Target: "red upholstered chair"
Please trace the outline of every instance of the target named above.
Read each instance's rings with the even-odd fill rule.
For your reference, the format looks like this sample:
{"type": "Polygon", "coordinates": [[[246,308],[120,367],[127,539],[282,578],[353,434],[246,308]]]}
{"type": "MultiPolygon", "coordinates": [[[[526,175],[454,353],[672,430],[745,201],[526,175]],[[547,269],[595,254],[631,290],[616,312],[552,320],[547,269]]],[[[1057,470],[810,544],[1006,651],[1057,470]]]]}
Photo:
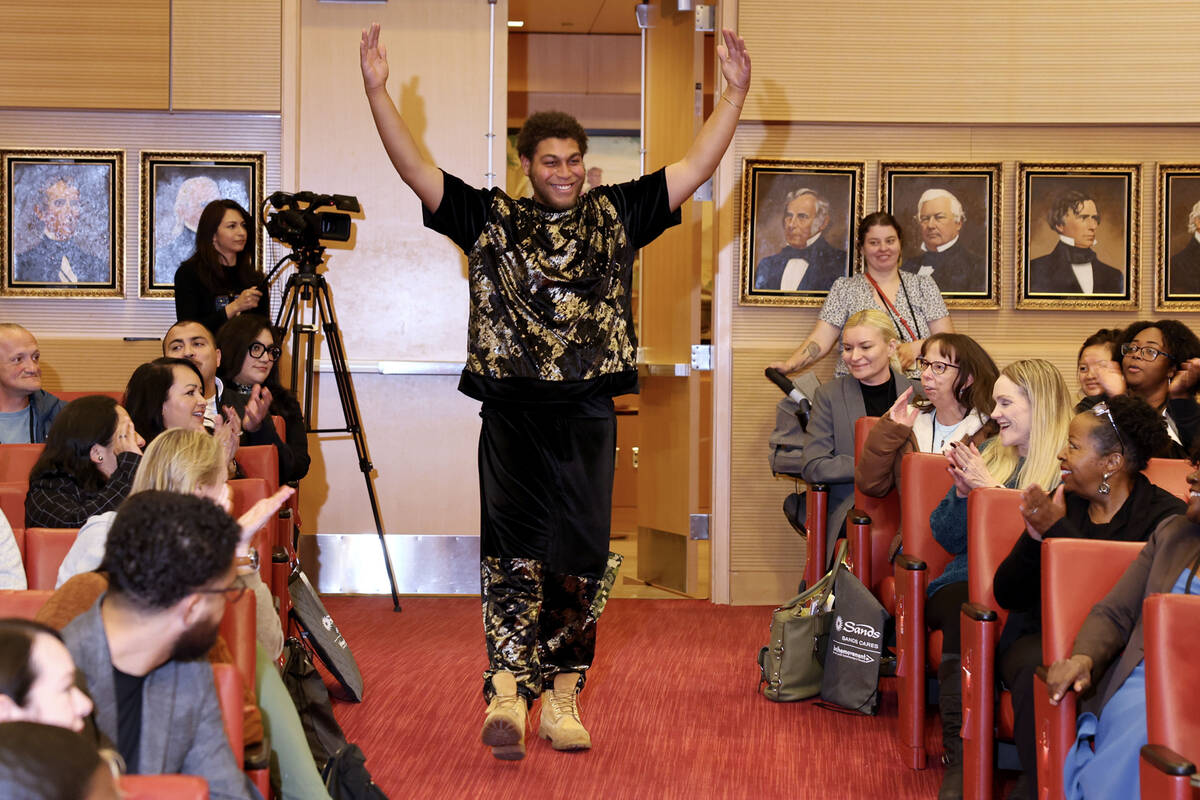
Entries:
{"type": "MultiPolygon", "coordinates": [[[[292,519],[286,504],[276,522],[270,541],[270,549],[273,554],[275,548],[283,548],[289,557],[287,562],[276,562],[270,556],[264,562],[271,565],[272,579],[266,583],[271,586],[273,595],[279,600],[281,622],[286,632],[290,600],[287,588],[287,577],[290,571],[290,563],[296,559],[291,540],[292,519]]],[[[261,478],[267,482],[268,494],[272,494],[279,489],[278,453],[273,445],[260,445],[239,448],[236,458],[246,476],[261,478]]]]}
{"type": "Polygon", "coordinates": [[[49,590],[0,590],[0,617],[15,617],[33,620],[37,613],[53,593],[49,590]]]}
{"type": "MultiPolygon", "coordinates": [[[[219,633],[229,648],[243,685],[247,690],[253,690],[256,678],[256,596],[248,591],[234,603],[228,603],[221,624],[219,633]]],[[[269,764],[270,754],[269,743],[264,742],[245,751],[243,763],[247,774],[268,800],[270,788],[269,764]]]]}
{"type": "Polygon", "coordinates": [[[173,800],[208,800],[209,794],[207,782],[202,777],[187,775],[122,775],[119,781],[119,787],[123,800],[162,800],[167,797],[173,800]]]}
{"type": "Polygon", "coordinates": [[[231,664],[213,663],[212,667],[216,692],[220,705],[225,731],[231,747],[232,753],[237,754],[235,760],[241,764],[244,748],[243,707],[243,684],[237,668],[231,664]]]}
{"type": "Polygon", "coordinates": [[[805,527],[807,531],[806,544],[806,559],[803,577],[807,586],[813,586],[825,574],[828,554],[827,529],[829,494],[828,485],[820,483],[809,484],[805,494],[806,508],[805,527]]]}
{"type": "Polygon", "coordinates": [[[1013,734],[1013,714],[1011,696],[1006,690],[996,702],[995,647],[1009,613],[999,608],[993,593],[993,580],[997,568],[1007,556],[1025,528],[1019,509],[1022,495],[1017,489],[985,488],[972,491],[968,498],[968,582],[969,602],[963,607],[961,622],[962,705],[963,709],[962,737],[964,741],[964,797],[974,800],[987,800],[993,796],[995,738],[1011,739],[1013,734]]]}
{"type": "Polygon", "coordinates": [[[927,635],[925,628],[926,585],[941,573],[953,558],[933,538],[929,521],[930,515],[953,485],[947,469],[948,460],[940,454],[909,453],[903,457],[901,475],[901,511],[902,551],[896,558],[893,571],[895,587],[897,654],[898,734],[910,768],[923,769],[926,764],[924,729],[926,693],[925,680],[927,666],[935,669],[941,657],[941,631],[927,635]]]}
{"type": "Polygon", "coordinates": [[[44,444],[0,444],[0,482],[6,483],[17,482],[28,483],[31,470],[44,449],[44,444]]]}
{"type": "Polygon", "coordinates": [[[1179,459],[1150,458],[1143,474],[1154,484],[1173,494],[1186,502],[1189,497],[1189,488],[1186,478],[1193,468],[1188,460],[1179,459]]]}
{"type": "Polygon", "coordinates": [[[1200,716],[1195,713],[1195,695],[1200,683],[1200,638],[1196,634],[1200,611],[1200,596],[1157,594],[1147,598],[1143,605],[1148,743],[1141,750],[1140,773],[1141,797],[1168,800],[1195,800],[1200,794],[1191,784],[1200,756],[1200,716]]]}
{"type": "Polygon", "coordinates": [[[2,513],[12,529],[19,551],[23,561],[25,552],[24,539],[24,504],[29,484],[20,482],[11,483],[0,483],[0,513],[2,513]]]}
{"type": "Polygon", "coordinates": [[[58,571],[78,535],[79,528],[26,528],[25,533],[25,569],[29,588],[54,590],[58,571]]]}
{"type": "MultiPolygon", "coordinates": [[[[231,494],[232,516],[237,519],[257,502],[267,498],[270,493],[266,480],[261,478],[246,478],[228,481],[231,494]]],[[[275,528],[270,522],[255,534],[254,547],[258,552],[260,560],[260,576],[266,585],[273,590],[272,581],[271,558],[273,548],[275,528]]]]}
{"type": "MultiPolygon", "coordinates": [[[[856,486],[854,505],[847,522],[847,533],[852,571],[881,602],[889,613],[894,613],[895,603],[894,580],[890,573],[888,558],[889,547],[900,526],[900,490],[896,487],[884,497],[878,498],[863,494],[856,486]]],[[[878,422],[878,417],[861,417],[855,423],[855,458],[857,462],[871,428],[878,422]]]]}
{"type": "MultiPolygon", "coordinates": [[[[1055,538],[1046,540],[1042,547],[1042,631],[1043,657],[1047,665],[1069,657],[1073,649],[1075,638],[1083,621],[1096,603],[1103,599],[1143,548],[1145,543],[1055,538]]],[[[1044,668],[1039,668],[1034,684],[1034,698],[1037,729],[1039,799],[1054,800],[1064,797],[1062,772],[1066,752],[1075,741],[1077,712],[1075,692],[1069,690],[1056,706],[1050,706],[1044,668]]]]}
{"type": "Polygon", "coordinates": [[[116,390],[75,391],[68,392],[58,391],[53,393],[66,404],[81,397],[93,395],[99,395],[111,397],[119,403],[122,403],[124,399],[124,390],[116,390]]]}

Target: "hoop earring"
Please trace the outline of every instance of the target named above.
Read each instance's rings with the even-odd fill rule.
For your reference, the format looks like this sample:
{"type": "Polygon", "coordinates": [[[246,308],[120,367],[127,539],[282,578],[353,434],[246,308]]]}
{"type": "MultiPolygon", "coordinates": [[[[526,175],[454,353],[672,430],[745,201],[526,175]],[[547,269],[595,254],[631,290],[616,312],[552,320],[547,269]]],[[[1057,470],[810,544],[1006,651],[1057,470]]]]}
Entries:
{"type": "Polygon", "coordinates": [[[1102,480],[1098,488],[1099,495],[1109,495],[1111,487],[1108,483],[1108,479],[1113,473],[1109,472],[1103,474],[1102,480]]]}

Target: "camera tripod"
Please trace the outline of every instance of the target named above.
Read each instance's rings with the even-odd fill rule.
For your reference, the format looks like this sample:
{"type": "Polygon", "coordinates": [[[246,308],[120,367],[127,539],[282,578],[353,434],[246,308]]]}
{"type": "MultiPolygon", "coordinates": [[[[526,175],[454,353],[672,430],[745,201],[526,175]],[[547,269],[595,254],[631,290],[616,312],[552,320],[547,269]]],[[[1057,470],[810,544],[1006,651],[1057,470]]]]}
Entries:
{"type": "Polygon", "coordinates": [[[330,291],[324,276],[315,271],[323,263],[324,246],[297,248],[278,262],[267,280],[272,281],[286,261],[294,261],[298,270],[288,278],[275,324],[285,337],[290,331],[292,344],[291,387],[296,390],[302,364],[304,373],[303,409],[308,433],[350,433],[355,444],[359,467],[364,479],[389,581],[395,612],[401,611],[396,582],[384,535],[380,509],[372,475],[374,468],[370,460],[358,406],[346,359],[342,337],[336,321],[330,291]],[[346,426],[338,428],[312,428],[312,404],[316,347],[315,337],[319,331],[323,332],[346,426]],[[311,311],[307,322],[301,321],[300,317],[305,306],[311,311]]]}

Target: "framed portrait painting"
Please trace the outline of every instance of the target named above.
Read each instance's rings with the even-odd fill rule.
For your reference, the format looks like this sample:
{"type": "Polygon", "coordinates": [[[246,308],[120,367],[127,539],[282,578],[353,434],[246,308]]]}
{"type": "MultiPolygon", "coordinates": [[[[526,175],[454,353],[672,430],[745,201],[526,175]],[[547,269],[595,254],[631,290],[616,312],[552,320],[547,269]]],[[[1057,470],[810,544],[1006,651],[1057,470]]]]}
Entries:
{"type": "Polygon", "coordinates": [[[1017,163],[1018,182],[1017,309],[1136,309],[1138,301],[1138,228],[1140,201],[1140,165],[1134,164],[1017,163]]]}
{"type": "Polygon", "coordinates": [[[741,305],[821,306],[835,279],[852,275],[856,224],[862,215],[864,162],[825,162],[746,158],[743,165],[742,262],[741,305]]]}
{"type": "Polygon", "coordinates": [[[2,212],[3,262],[0,291],[4,296],[95,298],[124,296],[123,221],[124,151],[74,151],[9,150],[3,153],[2,168],[4,184],[2,212]]]}
{"type": "Polygon", "coordinates": [[[1200,164],[1159,164],[1157,174],[1158,211],[1157,216],[1157,257],[1155,310],[1200,311],[1200,164]]]}
{"type": "Polygon", "coordinates": [[[892,214],[907,232],[901,270],[933,277],[948,307],[971,308],[999,308],[999,252],[1001,173],[1001,163],[937,163],[885,162],[880,164],[880,207],[892,214]]]}
{"type": "MultiPolygon", "coordinates": [[[[195,252],[196,228],[204,208],[213,200],[228,199],[236,202],[249,212],[252,219],[258,220],[263,197],[265,154],[261,152],[165,152],[143,151],[141,155],[141,232],[140,297],[173,298],[174,275],[180,264],[195,252]]],[[[253,239],[257,247],[256,260],[261,266],[263,251],[263,236],[257,230],[253,239]]]]}

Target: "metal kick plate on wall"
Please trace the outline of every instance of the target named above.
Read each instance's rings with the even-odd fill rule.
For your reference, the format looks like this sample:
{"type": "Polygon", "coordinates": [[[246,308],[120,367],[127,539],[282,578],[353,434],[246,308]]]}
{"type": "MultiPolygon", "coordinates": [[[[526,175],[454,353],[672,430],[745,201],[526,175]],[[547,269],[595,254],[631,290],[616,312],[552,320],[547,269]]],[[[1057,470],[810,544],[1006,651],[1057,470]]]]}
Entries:
{"type": "MultiPolygon", "coordinates": [[[[480,591],[479,555],[479,535],[413,535],[391,534],[384,537],[393,566],[398,592],[402,594],[449,594],[478,595],[480,591]]],[[[377,534],[302,534],[299,543],[301,566],[318,592],[336,594],[391,594],[377,534]]]]}

